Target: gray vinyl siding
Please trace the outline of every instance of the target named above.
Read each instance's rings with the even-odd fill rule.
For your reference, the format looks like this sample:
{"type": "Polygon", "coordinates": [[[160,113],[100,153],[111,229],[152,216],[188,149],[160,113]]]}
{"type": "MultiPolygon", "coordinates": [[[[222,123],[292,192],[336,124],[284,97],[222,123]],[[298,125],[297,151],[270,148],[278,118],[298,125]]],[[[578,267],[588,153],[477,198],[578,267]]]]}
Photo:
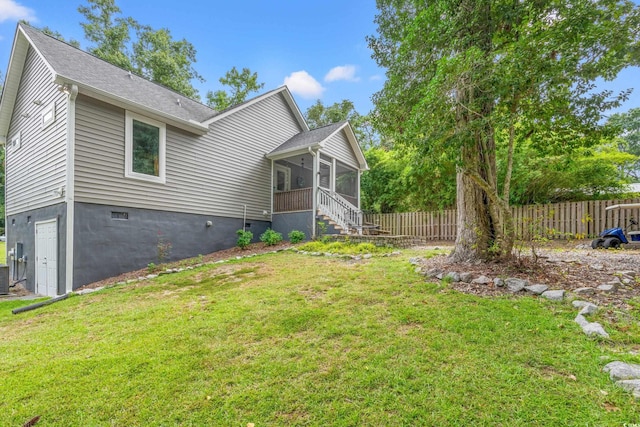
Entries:
{"type": "Polygon", "coordinates": [[[66,185],[66,115],[67,103],[66,96],[57,90],[58,86],[52,83],[52,77],[48,68],[33,49],[29,48],[13,112],[7,140],[8,143],[19,131],[21,135],[21,148],[6,147],[6,211],[8,215],[49,206],[64,201],[63,197],[55,195],[52,191],[66,185]],[[41,112],[55,102],[55,121],[43,130],[41,112]]]}
{"type": "Polygon", "coordinates": [[[80,202],[228,217],[243,217],[243,206],[247,204],[247,218],[264,220],[263,211],[271,211],[271,165],[264,155],[301,130],[282,96],[276,94],[211,124],[209,134],[198,136],[167,126],[166,161],[166,184],[142,181],[124,177],[125,153],[125,111],[83,96],[78,97],[76,108],[75,193],[76,201],[80,202]]]}
{"type": "Polygon", "coordinates": [[[326,141],[325,146],[321,151],[321,152],[342,162],[354,168],[359,169],[360,167],[354,152],[344,132],[342,130],[326,141]]]}

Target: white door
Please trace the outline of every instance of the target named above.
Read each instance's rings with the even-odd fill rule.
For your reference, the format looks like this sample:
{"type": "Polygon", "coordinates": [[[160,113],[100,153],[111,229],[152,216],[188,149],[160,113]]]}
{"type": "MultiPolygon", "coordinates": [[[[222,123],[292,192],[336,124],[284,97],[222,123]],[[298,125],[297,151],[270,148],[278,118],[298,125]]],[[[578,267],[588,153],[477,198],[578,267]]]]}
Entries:
{"type": "Polygon", "coordinates": [[[58,262],[57,257],[58,248],[57,241],[57,219],[35,223],[35,253],[36,285],[35,287],[36,293],[53,297],[57,295],[57,266],[58,262]]]}

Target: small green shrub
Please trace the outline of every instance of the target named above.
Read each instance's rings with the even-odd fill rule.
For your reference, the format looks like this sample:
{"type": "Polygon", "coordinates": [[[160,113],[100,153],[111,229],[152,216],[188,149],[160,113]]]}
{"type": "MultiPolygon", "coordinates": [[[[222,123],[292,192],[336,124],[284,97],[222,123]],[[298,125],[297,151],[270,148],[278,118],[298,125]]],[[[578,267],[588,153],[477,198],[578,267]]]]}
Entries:
{"type": "Polygon", "coordinates": [[[304,232],[297,230],[292,230],[288,235],[289,241],[294,244],[301,242],[301,241],[305,240],[306,236],[304,232]]]}
{"type": "Polygon", "coordinates": [[[155,272],[158,268],[158,267],[155,263],[151,262],[147,265],[147,267],[148,273],[151,274],[155,272]]]}
{"type": "Polygon", "coordinates": [[[327,224],[322,221],[318,221],[317,224],[317,236],[320,237],[326,234],[327,230],[327,224]]]}
{"type": "Polygon", "coordinates": [[[282,242],[283,238],[282,234],[273,230],[269,228],[260,236],[260,240],[268,246],[272,246],[282,242]]]}
{"type": "Polygon", "coordinates": [[[238,247],[244,250],[245,249],[250,245],[251,241],[253,238],[253,233],[249,231],[241,230],[237,230],[236,233],[238,235],[237,244],[238,247]]]}

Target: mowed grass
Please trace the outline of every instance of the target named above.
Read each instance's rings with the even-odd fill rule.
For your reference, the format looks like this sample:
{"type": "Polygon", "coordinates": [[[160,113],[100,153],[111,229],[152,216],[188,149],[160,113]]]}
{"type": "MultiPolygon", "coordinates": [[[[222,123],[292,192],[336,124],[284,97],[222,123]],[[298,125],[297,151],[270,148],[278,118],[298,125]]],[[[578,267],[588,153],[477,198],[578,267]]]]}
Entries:
{"type": "MultiPolygon", "coordinates": [[[[587,338],[573,322],[575,311],[568,303],[553,303],[533,298],[481,298],[450,291],[444,286],[426,283],[406,260],[417,253],[404,252],[402,256],[357,261],[307,256],[287,252],[234,261],[71,298],[37,310],[13,316],[0,316],[0,351],[3,367],[0,372],[0,425],[19,425],[40,414],[39,426],[244,426],[254,422],[256,427],[305,425],[320,426],[468,426],[481,425],[524,426],[604,426],[640,423],[640,406],[631,395],[618,389],[600,369],[610,360],[639,361],[625,350],[640,343],[635,325],[612,331],[612,342],[601,342],[587,338]]],[[[0,310],[10,310],[5,302],[0,310]]]]}

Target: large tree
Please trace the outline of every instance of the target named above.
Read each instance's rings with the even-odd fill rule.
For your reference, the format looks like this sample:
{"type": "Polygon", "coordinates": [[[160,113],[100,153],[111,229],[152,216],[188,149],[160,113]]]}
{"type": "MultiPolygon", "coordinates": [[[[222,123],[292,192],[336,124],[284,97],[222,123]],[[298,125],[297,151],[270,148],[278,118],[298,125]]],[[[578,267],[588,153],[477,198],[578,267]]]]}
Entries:
{"type": "MultiPolygon", "coordinates": [[[[618,113],[611,116],[608,122],[619,131],[620,149],[624,151],[632,154],[640,158],[640,108],[634,108],[624,113],[618,113]]],[[[640,161],[636,161],[627,171],[636,181],[640,180],[640,161]]]]}
{"type": "Polygon", "coordinates": [[[375,131],[372,126],[371,120],[369,115],[361,115],[355,108],[353,102],[347,99],[326,106],[319,98],[314,104],[308,107],[304,115],[309,127],[312,129],[342,121],[349,121],[352,128],[361,147],[365,149],[375,146],[379,144],[379,136],[375,131]]]}
{"type": "Polygon", "coordinates": [[[219,79],[220,83],[229,88],[225,90],[210,91],[206,93],[207,105],[219,111],[226,109],[244,102],[251,93],[256,92],[264,87],[264,83],[258,82],[258,74],[244,67],[240,73],[234,65],[231,70],[227,71],[224,76],[219,79]]]}
{"type": "Polygon", "coordinates": [[[88,48],[89,52],[104,60],[122,68],[139,74],[186,96],[198,100],[198,92],[192,85],[192,80],[204,81],[192,66],[196,61],[196,50],[192,44],[184,39],[177,41],[173,39],[169,30],[164,28],[156,30],[146,25],[142,25],[132,18],[123,16],[120,8],[116,5],[115,0],[87,0],[88,6],[81,6],[77,8],[87,21],[80,24],[84,30],[86,39],[94,44],[88,48]],[[132,33],[136,33],[136,40],[132,39],[132,33]]]}
{"type": "Polygon", "coordinates": [[[550,154],[592,146],[600,141],[606,130],[600,123],[602,112],[624,100],[628,93],[614,94],[595,90],[594,82],[600,77],[611,80],[625,66],[638,63],[638,9],[632,2],[611,0],[579,0],[574,2],[498,0],[446,0],[438,1],[378,0],[378,35],[367,39],[378,64],[387,69],[387,80],[383,89],[375,95],[377,126],[397,143],[414,146],[425,159],[425,163],[435,162],[446,153],[457,158],[457,191],[458,229],[453,259],[458,260],[492,259],[511,256],[514,238],[513,223],[508,205],[515,144],[529,140],[538,151],[550,154]],[[500,189],[497,165],[497,147],[506,144],[506,172],[500,189]]]}

